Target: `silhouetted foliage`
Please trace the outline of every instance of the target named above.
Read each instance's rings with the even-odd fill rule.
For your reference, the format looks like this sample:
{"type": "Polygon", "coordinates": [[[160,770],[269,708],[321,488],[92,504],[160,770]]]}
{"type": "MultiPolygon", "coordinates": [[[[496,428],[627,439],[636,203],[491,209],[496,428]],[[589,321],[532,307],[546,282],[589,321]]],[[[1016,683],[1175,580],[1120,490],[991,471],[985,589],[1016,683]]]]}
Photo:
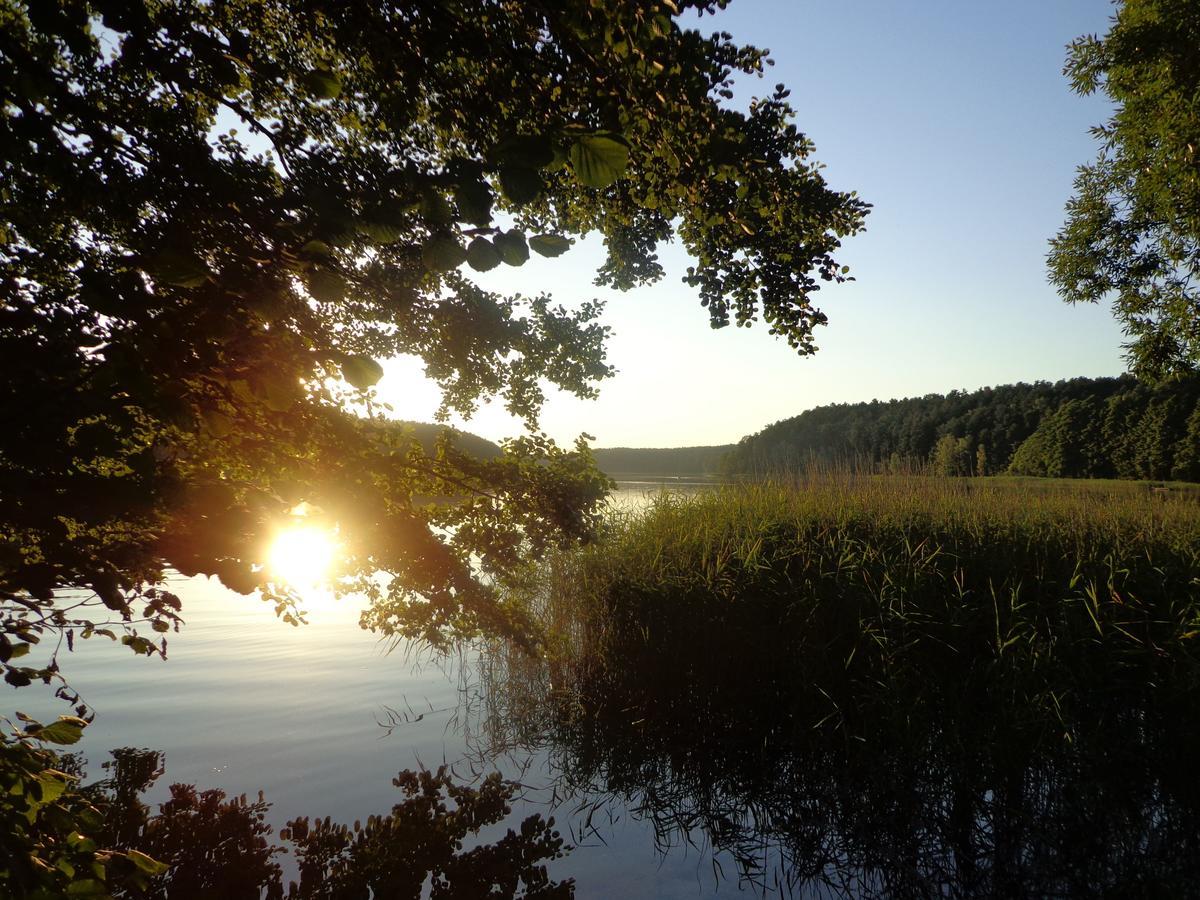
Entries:
{"type": "MultiPolygon", "coordinates": [[[[598,231],[609,251],[596,281],[624,290],[662,277],[656,248],[676,234],[696,262],[687,275],[716,327],[760,318],[802,354],[813,351],[812,330],[826,318],[812,303],[820,284],[846,279],[833,253],[862,223],[867,204],[828,187],[780,86],[746,105],[728,106],[736,76],[764,73],[766,52],[683,26],[725,5],[723,0],[571,0],[561,3],[298,2],[251,0],[218,3],[4,0],[0,5],[0,633],[25,643],[43,633],[121,636],[134,652],[166,654],[162,634],[179,625],[179,598],[162,589],[165,570],[212,575],[239,593],[260,593],[293,618],[290,593],[258,566],[272,532],[301,503],[343,539],[336,589],[367,596],[366,627],[437,643],[482,631],[519,633],[529,622],[491,589],[495,578],[545,548],[589,537],[610,482],[596,470],[583,443],[564,451],[535,430],[546,385],[590,397],[608,374],[598,301],[562,308],[545,296],[497,295],[465,274],[569,252],[573,237],[598,231]],[[443,390],[444,411],[468,412],[496,397],[529,428],[496,458],[478,459],[445,445],[434,452],[379,417],[380,358],[415,354],[443,390]]],[[[10,684],[58,678],[54,664],[19,668],[0,658],[10,684]]]]}

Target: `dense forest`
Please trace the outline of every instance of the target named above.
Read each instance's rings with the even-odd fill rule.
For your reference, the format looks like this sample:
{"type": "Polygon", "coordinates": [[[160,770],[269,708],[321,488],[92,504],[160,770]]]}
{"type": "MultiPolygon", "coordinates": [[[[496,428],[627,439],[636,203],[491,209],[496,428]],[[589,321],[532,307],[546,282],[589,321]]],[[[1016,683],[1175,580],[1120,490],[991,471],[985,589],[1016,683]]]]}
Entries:
{"type": "Polygon", "coordinates": [[[1055,477],[1104,477],[1200,481],[1200,377],[1193,376],[1152,385],[1124,376],[1117,378],[1079,378],[1056,382],[1022,383],[897,400],[823,406],[779,422],[741,440],[724,461],[724,471],[733,474],[786,470],[811,461],[850,462],[885,469],[914,464],[930,464],[939,473],[956,475],[1005,473],[1055,477]]]}

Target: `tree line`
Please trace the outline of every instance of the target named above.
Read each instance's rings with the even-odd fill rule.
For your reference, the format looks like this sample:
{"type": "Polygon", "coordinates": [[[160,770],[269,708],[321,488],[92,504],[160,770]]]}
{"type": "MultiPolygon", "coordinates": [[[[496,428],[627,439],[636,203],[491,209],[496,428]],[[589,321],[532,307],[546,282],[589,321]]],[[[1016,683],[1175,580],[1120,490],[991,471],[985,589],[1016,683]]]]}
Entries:
{"type": "Polygon", "coordinates": [[[919,464],[945,475],[1010,475],[1200,481],[1200,376],[1190,376],[1151,385],[1127,375],[1114,378],[1078,378],[1054,382],[1021,383],[905,399],[821,406],[777,423],[742,439],[723,461],[724,472],[734,474],[786,471],[813,462],[848,462],[883,470],[919,464]]]}

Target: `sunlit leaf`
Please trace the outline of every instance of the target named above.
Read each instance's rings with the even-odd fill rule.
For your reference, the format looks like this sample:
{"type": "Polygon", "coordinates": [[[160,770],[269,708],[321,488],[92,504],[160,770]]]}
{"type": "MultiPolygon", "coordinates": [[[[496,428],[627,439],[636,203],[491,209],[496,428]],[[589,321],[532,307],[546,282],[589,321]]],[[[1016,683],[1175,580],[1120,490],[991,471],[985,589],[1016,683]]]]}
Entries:
{"type": "Polygon", "coordinates": [[[433,271],[451,271],[467,260],[467,250],[457,240],[445,235],[434,235],[422,246],[422,259],[425,267],[433,271]]]}
{"type": "Polygon", "coordinates": [[[330,99],[336,97],[340,94],[342,86],[341,82],[333,72],[327,67],[317,67],[304,74],[298,79],[301,86],[313,97],[319,99],[330,99]]]}
{"type": "Polygon", "coordinates": [[[571,146],[568,156],[572,167],[579,181],[586,186],[596,188],[605,188],[624,175],[628,164],[628,146],[613,138],[601,135],[586,135],[577,139],[571,146]]]}
{"type": "Polygon", "coordinates": [[[332,254],[332,248],[324,241],[317,239],[311,239],[304,244],[300,249],[300,253],[306,257],[324,259],[329,258],[332,254]]]}
{"type": "Polygon", "coordinates": [[[51,743],[68,745],[76,743],[81,739],[85,724],[82,720],[66,717],[60,717],[57,721],[46,726],[36,734],[39,739],[51,743]]]}
{"type": "Polygon", "coordinates": [[[74,898],[107,898],[111,896],[103,883],[94,879],[73,880],[66,888],[66,896],[74,898]]]}
{"type": "Polygon", "coordinates": [[[529,258],[529,249],[523,232],[515,229],[497,234],[492,240],[502,260],[508,265],[519,266],[525,263],[529,258]]]}
{"type": "Polygon", "coordinates": [[[342,364],[342,370],[343,378],[353,387],[359,390],[366,390],[378,382],[384,374],[382,366],[370,356],[360,355],[346,358],[342,364]]]}
{"type": "Polygon", "coordinates": [[[159,861],[137,850],[128,850],[125,855],[141,871],[151,876],[157,876],[166,873],[170,867],[166,864],[159,861]]]}
{"type": "MultiPolygon", "coordinates": [[[[72,778],[64,773],[52,770],[48,770],[38,774],[38,784],[41,790],[41,803],[46,804],[52,803],[64,794],[72,778]]],[[[45,731],[56,726],[52,725],[36,736],[45,741],[62,744],[74,744],[80,739],[55,741],[45,736],[45,731]]]]}

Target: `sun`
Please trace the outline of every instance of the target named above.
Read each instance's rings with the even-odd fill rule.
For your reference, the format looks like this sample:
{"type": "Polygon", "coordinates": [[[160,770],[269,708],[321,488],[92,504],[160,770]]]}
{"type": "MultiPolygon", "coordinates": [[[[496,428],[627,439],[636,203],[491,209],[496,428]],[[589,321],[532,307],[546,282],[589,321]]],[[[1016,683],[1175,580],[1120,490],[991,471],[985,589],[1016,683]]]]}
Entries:
{"type": "Polygon", "coordinates": [[[328,575],[338,550],[337,538],[327,529],[311,525],[303,525],[287,528],[276,535],[267,553],[267,570],[271,577],[287,583],[291,587],[302,590],[313,590],[328,575]]]}

